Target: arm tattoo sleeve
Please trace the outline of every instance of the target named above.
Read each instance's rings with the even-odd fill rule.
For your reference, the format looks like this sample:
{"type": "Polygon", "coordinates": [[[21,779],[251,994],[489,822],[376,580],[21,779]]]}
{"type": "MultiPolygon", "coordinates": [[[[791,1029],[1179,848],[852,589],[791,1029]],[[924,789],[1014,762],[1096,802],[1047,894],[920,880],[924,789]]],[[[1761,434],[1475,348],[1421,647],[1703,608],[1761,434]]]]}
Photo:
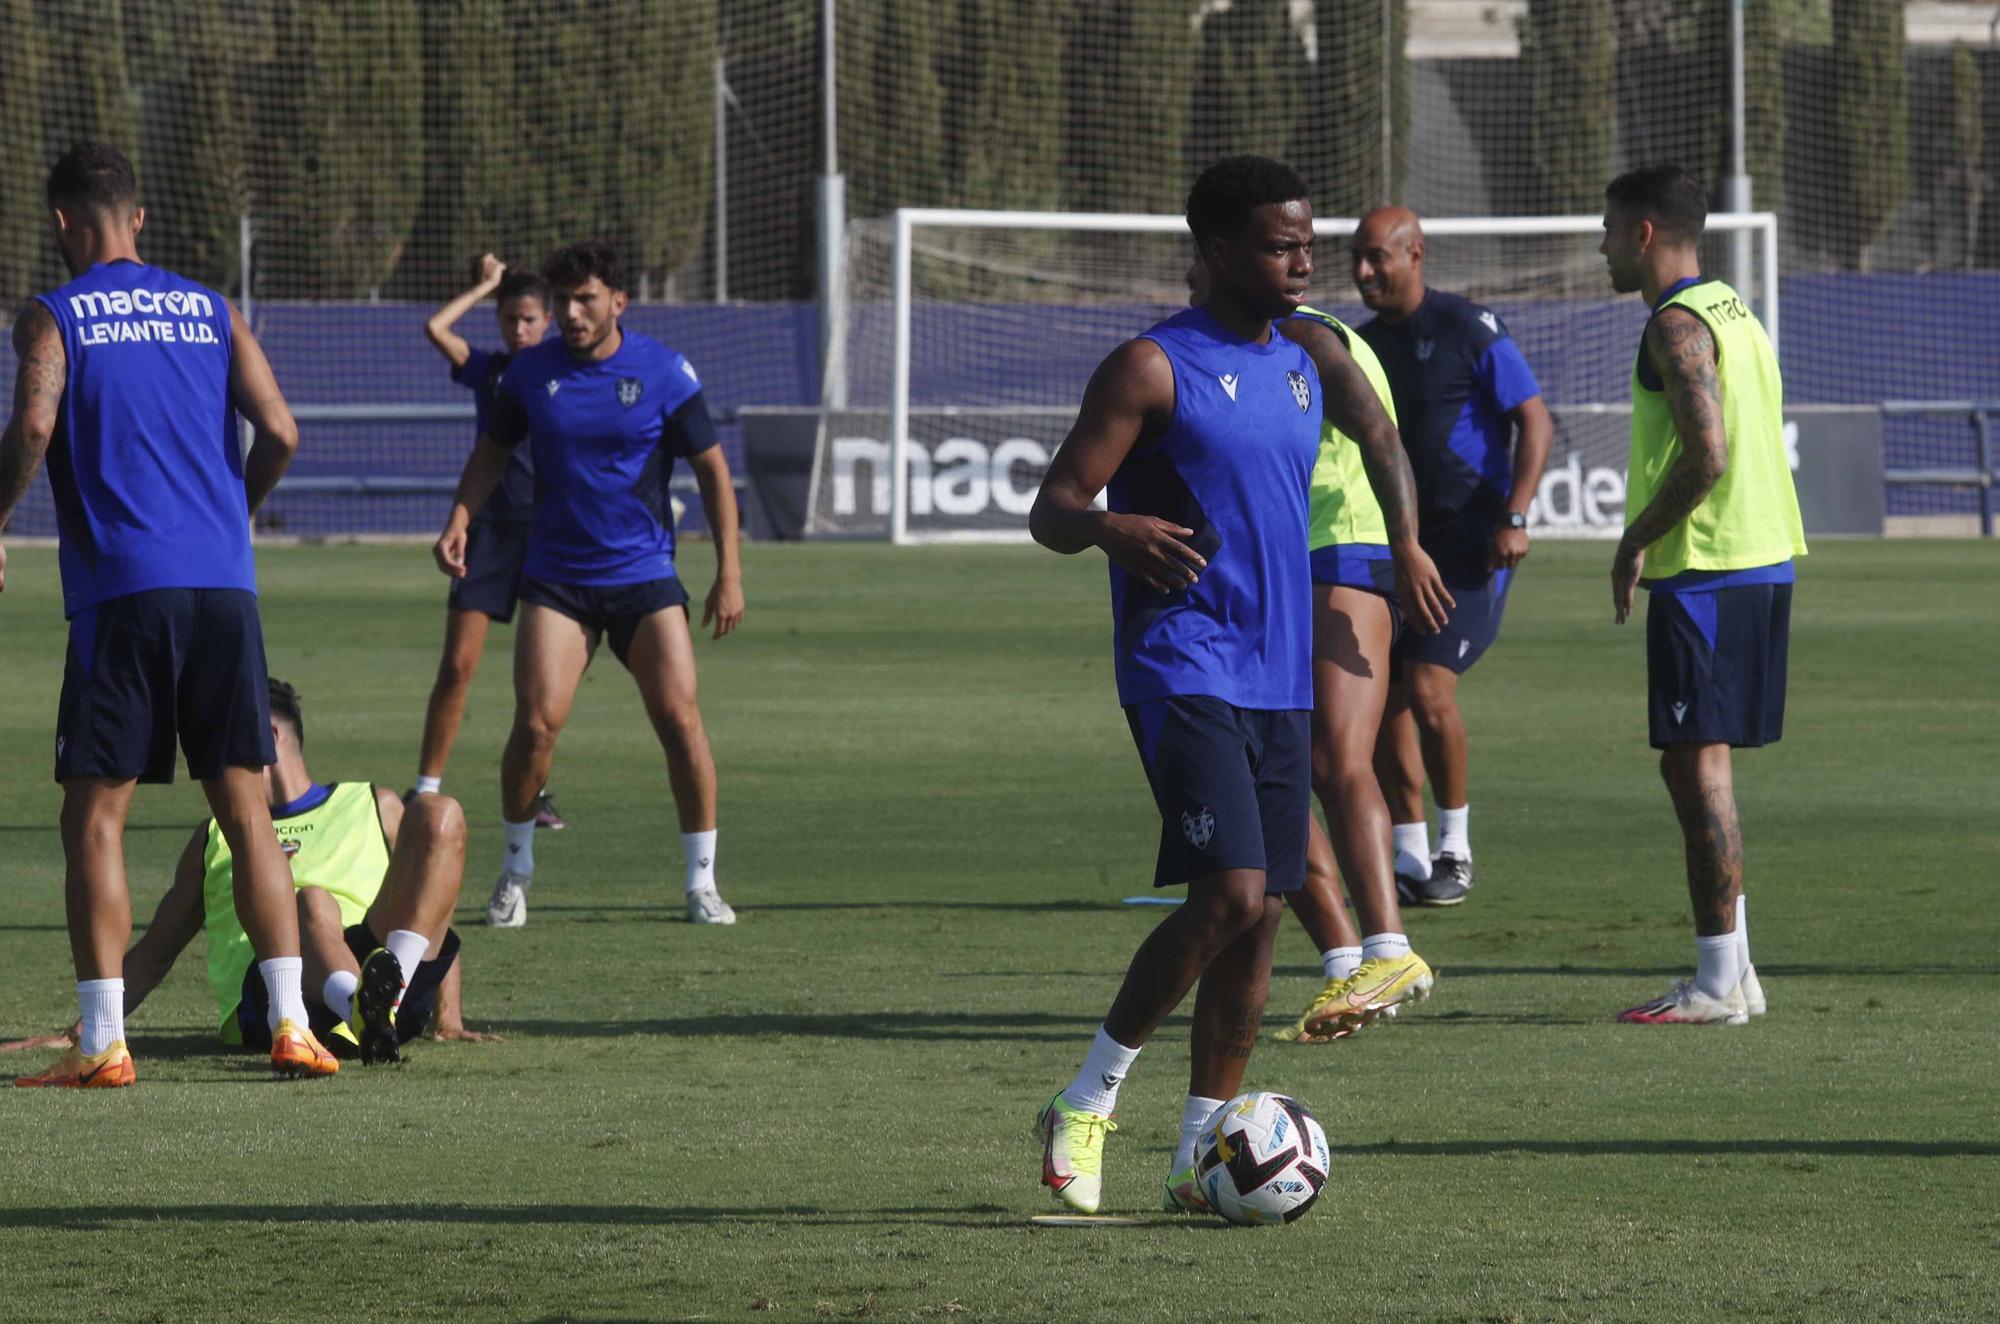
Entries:
{"type": "Polygon", "coordinates": [[[1727,465],[1727,444],[1718,385],[1716,347],[1710,331],[1698,316],[1671,308],[1654,318],[1645,332],[1645,349],[1659,373],[1681,448],[1653,500],[1627,530],[1626,539],[1638,548],[1648,546],[1689,516],[1722,477],[1727,465]]]}
{"type": "Polygon", "coordinates": [[[13,341],[18,360],[12,416],[0,441],[0,526],[4,524],[40,466],[51,437],[67,377],[66,360],[59,330],[51,314],[39,301],[28,301],[14,328],[13,341]]]}

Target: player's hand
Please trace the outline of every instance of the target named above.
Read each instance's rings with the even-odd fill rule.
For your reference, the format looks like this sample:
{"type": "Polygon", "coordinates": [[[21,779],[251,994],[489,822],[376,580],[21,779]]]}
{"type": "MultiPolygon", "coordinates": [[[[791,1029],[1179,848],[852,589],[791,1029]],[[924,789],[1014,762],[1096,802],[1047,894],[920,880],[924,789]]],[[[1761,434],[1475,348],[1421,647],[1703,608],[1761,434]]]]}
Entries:
{"type": "Polygon", "coordinates": [[[1207,566],[1205,558],[1181,540],[1192,537],[1195,531],[1151,516],[1112,513],[1104,516],[1099,526],[1097,542],[1110,559],[1156,591],[1164,593],[1180,592],[1198,583],[1198,572],[1207,566]]]}
{"type": "Polygon", "coordinates": [[[1422,548],[1412,541],[1397,544],[1392,551],[1396,589],[1407,619],[1422,634],[1437,634],[1448,622],[1448,613],[1456,605],[1433,561],[1422,548]]]}
{"type": "Polygon", "coordinates": [[[1530,538],[1525,528],[1502,527],[1495,531],[1488,550],[1487,567],[1489,571],[1514,568],[1530,551],[1530,538]]]}
{"type": "Polygon", "coordinates": [[[434,558],[441,571],[452,578],[463,579],[467,573],[466,556],[467,532],[464,527],[449,523],[434,546],[434,558]]]}
{"type": "Polygon", "coordinates": [[[481,255],[477,262],[478,284],[485,286],[497,286],[507,271],[507,265],[490,252],[481,255]]]}
{"type": "Polygon", "coordinates": [[[445,1024],[441,1022],[432,1031],[431,1038],[436,1042],[497,1043],[505,1042],[505,1037],[498,1034],[480,1032],[467,1029],[462,1023],[445,1024]]]}
{"type": "Polygon", "coordinates": [[[739,577],[718,577],[706,598],[700,626],[706,628],[713,622],[713,638],[720,639],[738,627],[745,613],[745,601],[739,577]]]}
{"type": "Polygon", "coordinates": [[[1624,625],[1630,614],[1635,590],[1642,573],[1645,553],[1643,548],[1631,547],[1621,538],[1611,571],[1612,594],[1616,624],[1624,625]]]}
{"type": "Polygon", "coordinates": [[[68,1030],[59,1033],[38,1035],[0,1043],[0,1053],[58,1048],[65,1048],[80,1042],[81,1026],[80,1021],[68,1030]]]}

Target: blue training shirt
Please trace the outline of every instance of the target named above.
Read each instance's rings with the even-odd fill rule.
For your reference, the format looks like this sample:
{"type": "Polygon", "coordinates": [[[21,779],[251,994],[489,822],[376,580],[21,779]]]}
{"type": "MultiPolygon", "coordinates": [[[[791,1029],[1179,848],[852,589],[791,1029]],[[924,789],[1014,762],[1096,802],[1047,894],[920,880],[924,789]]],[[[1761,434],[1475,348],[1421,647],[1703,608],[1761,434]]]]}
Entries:
{"type": "MultiPolygon", "coordinates": [[[[478,513],[476,519],[491,522],[525,522],[533,517],[534,475],[529,449],[514,446],[509,464],[494,491],[478,513]]],[[[451,379],[473,392],[475,407],[475,440],[487,432],[491,403],[497,394],[500,379],[512,357],[511,353],[471,349],[465,363],[451,370],[451,379]]]]}
{"type": "Polygon", "coordinates": [[[559,338],[517,353],[503,375],[489,418],[488,435],[507,447],[530,441],[537,487],[525,574],[554,583],[612,587],[674,576],[674,537],[668,488],[675,459],[704,451],[717,443],[695,370],[681,354],[642,334],[623,329],[619,349],[601,363],[576,358],[559,338]]]}
{"type": "Polygon", "coordinates": [[[1498,315],[1457,295],[1429,289],[1416,312],[1404,323],[1392,323],[1377,315],[1355,329],[1377,354],[1390,383],[1401,433],[1418,491],[1421,540],[1449,581],[1484,580],[1487,544],[1510,496],[1513,481],[1512,428],[1508,413],[1542,392],[1531,370],[1498,315]]]}
{"type": "Polygon", "coordinates": [[[163,588],[255,589],[247,498],[229,377],[234,352],[230,309],[222,295],[165,269],[121,258],[95,266],[54,291],[34,296],[56,319],[67,361],[67,380],[47,458],[58,520],[65,615],[71,617],[106,600],[163,588]]]}
{"type": "Polygon", "coordinates": [[[1114,563],[1110,569],[1117,683],[1122,706],[1170,696],[1210,696],[1247,710],[1311,709],[1312,589],[1307,544],[1308,485],[1319,447],[1323,411],[1316,370],[1306,350],[1272,330],[1266,345],[1241,340],[1199,308],[1185,311],[1143,333],[1167,355],[1175,376],[1173,422],[1158,440],[1126,457],[1106,489],[1111,511],[1160,517],[1196,531],[1188,542],[1209,561],[1191,588],[1171,594],[1156,593],[1114,563]]]}

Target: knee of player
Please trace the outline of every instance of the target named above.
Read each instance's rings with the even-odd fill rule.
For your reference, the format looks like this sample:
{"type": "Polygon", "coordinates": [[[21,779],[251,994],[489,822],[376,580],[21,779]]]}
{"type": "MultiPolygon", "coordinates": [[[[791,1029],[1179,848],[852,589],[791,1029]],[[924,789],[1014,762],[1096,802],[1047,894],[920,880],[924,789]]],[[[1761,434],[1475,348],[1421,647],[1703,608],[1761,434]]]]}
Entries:
{"type": "Polygon", "coordinates": [[[319,887],[309,885],[298,889],[296,900],[297,912],[302,927],[317,922],[323,924],[330,921],[337,926],[339,919],[339,906],[330,893],[319,887]]]}
{"type": "Polygon", "coordinates": [[[672,702],[652,718],[655,729],[663,740],[680,745],[690,745],[699,739],[703,731],[702,719],[697,703],[690,697],[684,701],[672,702]]]}
{"type": "Polygon", "coordinates": [[[554,721],[539,711],[529,710],[517,712],[514,728],[516,737],[533,747],[544,751],[553,749],[560,730],[560,723],[554,721]]]}
{"type": "Polygon", "coordinates": [[[403,831],[417,830],[434,843],[462,847],[466,837],[466,821],[462,806],[455,798],[439,794],[417,797],[405,810],[403,831]]]}
{"type": "Polygon", "coordinates": [[[437,675],[438,686],[445,691],[455,693],[468,688],[476,673],[480,658],[478,653],[453,650],[447,650],[440,659],[437,675]]]}

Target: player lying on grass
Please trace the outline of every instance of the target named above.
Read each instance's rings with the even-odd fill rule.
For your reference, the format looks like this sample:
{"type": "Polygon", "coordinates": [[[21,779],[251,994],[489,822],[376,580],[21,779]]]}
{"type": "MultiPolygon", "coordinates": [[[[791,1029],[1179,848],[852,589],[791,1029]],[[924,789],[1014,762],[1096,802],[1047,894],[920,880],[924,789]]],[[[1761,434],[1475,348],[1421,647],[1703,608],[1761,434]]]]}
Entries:
{"type": "MultiPolygon", "coordinates": [[[[302,756],[303,720],[296,690],[273,678],[269,699],[278,760],[264,774],[275,830],[295,877],[307,988],[321,991],[310,1011],[314,1031],[366,1064],[393,1062],[436,1013],[436,1038],[477,1041],[494,1037],[465,1030],[460,1013],[459,937],[448,925],[462,880],[465,827],[459,804],[447,797],[420,793],[406,806],[391,789],[367,783],[317,784],[302,756]]],[[[250,948],[230,902],[234,861],[212,819],[193,833],[147,931],[124,957],[125,1011],[131,1013],[159,985],[194,935],[207,930],[208,974],[224,1042],[259,1049],[268,1043],[262,981],[249,976],[250,948]]]]}

